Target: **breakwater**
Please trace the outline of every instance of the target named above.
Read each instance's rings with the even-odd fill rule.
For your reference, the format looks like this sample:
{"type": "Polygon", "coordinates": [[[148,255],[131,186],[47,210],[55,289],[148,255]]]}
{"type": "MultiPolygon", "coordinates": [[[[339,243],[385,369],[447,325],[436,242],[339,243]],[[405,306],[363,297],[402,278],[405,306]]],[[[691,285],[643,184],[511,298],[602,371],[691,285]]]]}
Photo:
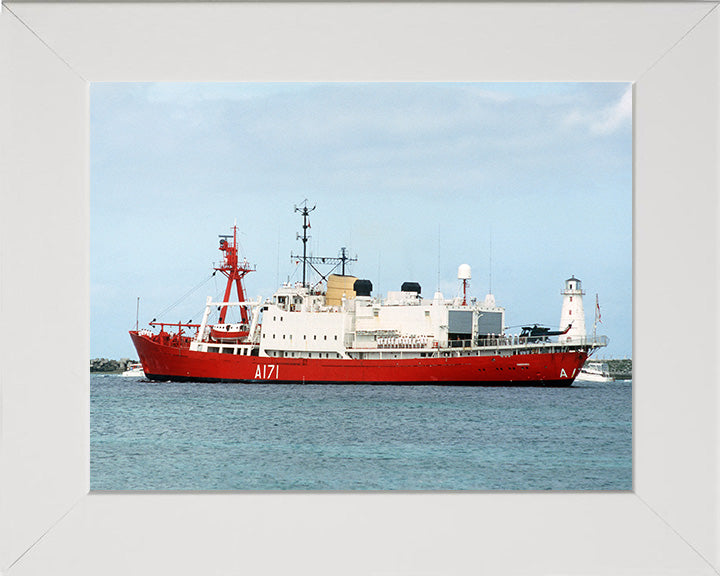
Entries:
{"type": "Polygon", "coordinates": [[[90,372],[115,373],[121,372],[127,369],[128,364],[137,362],[139,361],[125,358],[118,360],[103,358],[95,358],[90,360],[90,372]]]}
{"type": "Polygon", "coordinates": [[[602,360],[602,362],[606,363],[610,374],[614,380],[632,380],[632,359],[628,358],[624,359],[618,359],[602,360]]]}

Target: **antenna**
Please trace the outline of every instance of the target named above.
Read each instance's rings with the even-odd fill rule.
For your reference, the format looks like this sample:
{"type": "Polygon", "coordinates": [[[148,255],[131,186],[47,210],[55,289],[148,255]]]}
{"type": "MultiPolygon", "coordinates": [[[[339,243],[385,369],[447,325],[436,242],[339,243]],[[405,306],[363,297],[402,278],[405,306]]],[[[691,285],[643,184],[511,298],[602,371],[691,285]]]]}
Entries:
{"type": "Polygon", "coordinates": [[[440,241],[440,223],[438,223],[437,246],[437,283],[436,292],[440,292],[440,266],[441,262],[440,241]]]}
{"type": "Polygon", "coordinates": [[[379,288],[381,281],[381,254],[382,253],[378,252],[377,269],[377,282],[379,288]]]}
{"type": "Polygon", "coordinates": [[[276,266],[275,285],[278,286],[279,284],[279,275],[280,253],[280,232],[278,228],[277,246],[276,259],[276,266]]]}
{"type": "Polygon", "coordinates": [[[348,259],[347,253],[345,247],[341,247],[341,254],[340,259],[342,263],[341,271],[341,275],[345,277],[345,268],[346,262],[348,259]]]}
{"type": "Polygon", "coordinates": [[[593,336],[595,339],[596,335],[596,330],[598,322],[602,322],[601,318],[599,302],[599,297],[597,293],[596,294],[596,301],[594,319],[593,332],[593,336]]]}
{"type": "Polygon", "coordinates": [[[489,268],[489,294],[492,294],[492,271],[493,257],[492,259],[493,253],[493,240],[492,229],[491,227],[490,245],[489,268]]]}

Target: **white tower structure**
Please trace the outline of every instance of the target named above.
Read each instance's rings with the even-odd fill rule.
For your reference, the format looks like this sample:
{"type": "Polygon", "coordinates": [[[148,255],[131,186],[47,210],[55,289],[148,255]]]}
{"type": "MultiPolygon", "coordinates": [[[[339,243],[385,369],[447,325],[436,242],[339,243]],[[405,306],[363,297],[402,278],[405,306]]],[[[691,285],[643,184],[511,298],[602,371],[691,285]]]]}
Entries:
{"type": "Polygon", "coordinates": [[[467,304],[467,284],[471,277],[471,267],[467,264],[461,264],[458,269],[458,279],[462,281],[463,285],[463,300],[462,304],[465,305],[467,304]]]}
{"type": "Polygon", "coordinates": [[[570,325],[572,326],[568,333],[563,335],[559,336],[559,342],[563,343],[577,341],[578,338],[586,337],[585,319],[583,303],[583,296],[585,293],[582,289],[582,285],[580,280],[573,276],[565,281],[565,289],[561,292],[563,299],[559,329],[564,330],[570,325]]]}

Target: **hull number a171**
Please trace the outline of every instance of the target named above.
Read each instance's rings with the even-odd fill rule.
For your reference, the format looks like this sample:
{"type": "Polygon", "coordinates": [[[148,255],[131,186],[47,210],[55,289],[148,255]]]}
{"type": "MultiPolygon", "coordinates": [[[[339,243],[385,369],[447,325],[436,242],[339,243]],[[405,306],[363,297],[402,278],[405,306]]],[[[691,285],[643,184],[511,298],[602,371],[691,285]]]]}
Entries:
{"type": "Polygon", "coordinates": [[[272,364],[266,364],[262,365],[257,365],[256,372],[254,378],[257,379],[278,379],[278,365],[272,364]]]}

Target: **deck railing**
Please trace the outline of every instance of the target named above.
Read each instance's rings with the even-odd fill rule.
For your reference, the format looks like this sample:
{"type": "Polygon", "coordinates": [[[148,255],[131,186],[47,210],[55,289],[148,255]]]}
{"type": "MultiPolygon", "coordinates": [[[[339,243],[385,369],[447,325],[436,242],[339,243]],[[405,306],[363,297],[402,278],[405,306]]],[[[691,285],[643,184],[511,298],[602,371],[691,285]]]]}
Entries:
{"type": "MultiPolygon", "coordinates": [[[[608,342],[607,336],[593,336],[573,337],[563,342],[555,340],[544,341],[538,337],[502,336],[488,337],[475,344],[472,340],[452,340],[447,343],[448,348],[466,349],[471,348],[500,348],[514,346],[525,346],[533,349],[554,348],[566,346],[571,347],[588,347],[595,348],[607,346],[608,342]]],[[[428,347],[415,343],[399,343],[387,344],[383,343],[376,346],[377,349],[402,349],[423,348],[428,347]]]]}
{"type": "MultiPolygon", "coordinates": [[[[487,338],[476,344],[481,347],[496,347],[516,345],[541,346],[583,346],[598,347],[607,346],[608,342],[607,336],[599,335],[588,335],[586,336],[569,338],[561,342],[557,340],[544,340],[539,337],[502,336],[487,338]]],[[[466,340],[464,341],[453,341],[449,342],[449,346],[456,347],[455,342],[462,342],[462,347],[469,347],[472,341],[466,340]]]]}

